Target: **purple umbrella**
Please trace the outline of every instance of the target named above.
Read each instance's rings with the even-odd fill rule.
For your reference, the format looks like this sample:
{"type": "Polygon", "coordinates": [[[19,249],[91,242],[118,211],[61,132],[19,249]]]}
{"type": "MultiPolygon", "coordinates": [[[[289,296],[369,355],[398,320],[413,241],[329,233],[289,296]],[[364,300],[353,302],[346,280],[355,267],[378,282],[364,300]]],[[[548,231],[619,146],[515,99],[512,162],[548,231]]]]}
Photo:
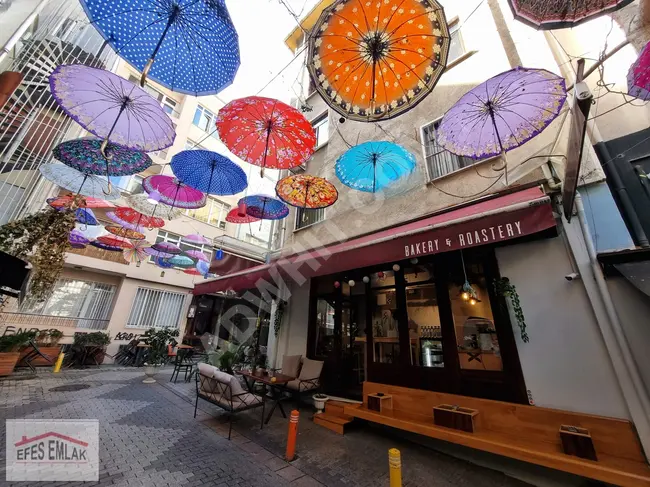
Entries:
{"type": "Polygon", "coordinates": [[[120,218],[113,212],[107,212],[106,215],[110,220],[123,227],[138,232],[143,233],[145,227],[138,225],[134,224],[120,218]]]}
{"type": "Polygon", "coordinates": [[[78,231],[73,229],[69,235],[69,242],[72,247],[76,249],[82,249],[86,247],[89,243],[89,239],[85,237],[82,233],[78,231]]]}
{"type": "Polygon", "coordinates": [[[199,250],[190,250],[185,252],[188,256],[196,260],[200,260],[202,261],[209,262],[209,258],[207,257],[205,253],[199,250]]]}
{"type": "Polygon", "coordinates": [[[646,101],[650,99],[650,43],[645,45],[636,61],[632,64],[628,71],[627,78],[628,90],[628,94],[635,97],[646,101]]]}
{"type": "Polygon", "coordinates": [[[501,155],[505,158],[506,152],[520,146],[543,131],[559,114],[566,98],[566,89],[564,79],[545,70],[518,67],[493,77],[466,93],[444,116],[437,130],[437,140],[439,145],[456,155],[469,157],[477,160],[501,155]]]}
{"type": "Polygon", "coordinates": [[[190,243],[198,245],[209,245],[213,242],[210,240],[203,236],[199,234],[190,234],[185,236],[181,239],[183,242],[190,243]]]}
{"type": "Polygon", "coordinates": [[[52,73],[49,79],[52,94],[62,109],[85,129],[103,140],[101,149],[103,154],[109,142],[131,149],[149,152],[163,149],[172,146],[175,136],[175,129],[170,118],[165,112],[158,101],[138,86],[108,71],[78,64],[59,65],[52,73]]]}
{"type": "Polygon", "coordinates": [[[162,252],[169,254],[176,255],[181,254],[182,252],[181,248],[176,245],[169,242],[163,242],[159,242],[151,246],[151,248],[157,251],[162,252]]]}
{"type": "Polygon", "coordinates": [[[151,247],[148,247],[144,249],[145,253],[152,256],[156,258],[165,259],[170,258],[174,256],[174,254],[164,252],[156,250],[151,247]]]}
{"type": "Polygon", "coordinates": [[[103,250],[115,252],[122,252],[124,249],[120,247],[108,245],[97,241],[94,241],[89,244],[103,250]]]}

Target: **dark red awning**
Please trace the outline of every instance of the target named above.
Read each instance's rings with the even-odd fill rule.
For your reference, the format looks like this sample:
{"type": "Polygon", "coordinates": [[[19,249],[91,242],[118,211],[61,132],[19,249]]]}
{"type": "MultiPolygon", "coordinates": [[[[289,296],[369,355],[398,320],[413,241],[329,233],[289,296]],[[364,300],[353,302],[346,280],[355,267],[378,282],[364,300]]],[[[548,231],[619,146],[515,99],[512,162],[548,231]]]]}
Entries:
{"type": "Polygon", "coordinates": [[[210,265],[210,272],[222,276],[228,275],[259,266],[260,266],[260,262],[230,253],[228,251],[224,251],[222,260],[213,259],[210,265]]]}
{"type": "Polygon", "coordinates": [[[281,281],[303,283],[307,278],[385,263],[509,240],[543,231],[556,225],[549,199],[538,187],[483,201],[359,238],[283,258],[268,264],[262,265],[197,285],[193,294],[203,294],[229,290],[238,291],[257,287],[261,278],[277,287],[281,281]]]}

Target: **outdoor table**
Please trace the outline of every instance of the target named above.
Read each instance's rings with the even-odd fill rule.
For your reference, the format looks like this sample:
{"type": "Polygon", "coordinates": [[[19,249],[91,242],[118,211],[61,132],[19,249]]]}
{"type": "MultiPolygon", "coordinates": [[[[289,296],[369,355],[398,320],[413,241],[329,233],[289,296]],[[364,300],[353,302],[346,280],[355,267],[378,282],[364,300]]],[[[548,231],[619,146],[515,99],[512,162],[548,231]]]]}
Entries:
{"type": "Polygon", "coordinates": [[[241,370],[236,372],[243,376],[250,393],[254,393],[253,387],[255,382],[259,382],[269,387],[273,404],[264,423],[267,425],[277,406],[283,417],[287,418],[286,414],[282,406],[281,401],[285,399],[280,388],[296,378],[294,377],[278,373],[273,373],[269,374],[266,370],[259,369],[252,371],[241,370]]]}

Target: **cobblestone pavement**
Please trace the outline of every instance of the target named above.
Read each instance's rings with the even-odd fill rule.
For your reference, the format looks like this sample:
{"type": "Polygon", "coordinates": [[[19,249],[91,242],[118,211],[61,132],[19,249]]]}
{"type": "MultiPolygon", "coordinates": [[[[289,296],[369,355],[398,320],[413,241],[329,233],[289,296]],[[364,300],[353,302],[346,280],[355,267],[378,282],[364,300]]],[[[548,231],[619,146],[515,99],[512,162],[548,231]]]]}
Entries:
{"type": "MultiPolygon", "coordinates": [[[[260,410],[252,410],[235,416],[232,441],[227,440],[228,430],[227,416],[221,409],[200,400],[197,418],[193,418],[195,393],[194,384],[168,382],[171,370],[162,371],[156,384],[142,384],[142,370],[109,368],[81,371],[66,371],[60,374],[43,373],[30,380],[0,382],[0,419],[100,419],[100,481],[94,485],[139,486],[296,486],[388,486],[387,449],[395,447],[402,451],[404,486],[479,486],[522,487],[528,485],[497,472],[459,460],[395,437],[385,430],[360,426],[341,436],[312,424],[310,410],[301,411],[296,461],[289,464],[282,459],[286,442],[287,422],[278,411],[263,430],[259,430],[260,410]],[[62,385],[88,383],[90,388],[74,392],[51,392],[52,388],[62,385]]],[[[75,485],[71,483],[4,483],[4,448],[0,448],[0,485],[75,485]]],[[[3,424],[0,445],[5,444],[5,429],[3,424]]]]}

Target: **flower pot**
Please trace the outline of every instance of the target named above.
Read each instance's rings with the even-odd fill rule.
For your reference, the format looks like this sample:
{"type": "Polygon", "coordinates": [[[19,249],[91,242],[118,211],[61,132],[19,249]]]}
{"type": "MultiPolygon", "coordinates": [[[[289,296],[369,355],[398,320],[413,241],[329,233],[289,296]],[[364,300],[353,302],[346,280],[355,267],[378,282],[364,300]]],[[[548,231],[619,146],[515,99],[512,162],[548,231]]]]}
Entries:
{"type": "Polygon", "coordinates": [[[20,356],[20,352],[8,352],[6,353],[0,353],[0,376],[8,376],[12,374],[20,356]]]}
{"type": "MultiPolygon", "coordinates": [[[[51,363],[39,356],[31,360],[31,364],[34,366],[53,366],[61,351],[62,345],[56,345],[54,346],[39,346],[39,349],[43,354],[53,358],[54,362],[51,363]]],[[[20,352],[19,362],[32,351],[31,347],[20,352]]]]}
{"type": "Polygon", "coordinates": [[[312,397],[314,405],[317,410],[316,414],[320,414],[322,413],[325,406],[325,404],[329,399],[329,397],[325,396],[318,397],[316,395],[312,396],[312,397]]]}
{"type": "Polygon", "coordinates": [[[154,375],[158,373],[159,365],[149,365],[145,364],[145,368],[144,373],[148,377],[141,382],[148,384],[155,383],[156,381],[153,377],[154,375]]]}

